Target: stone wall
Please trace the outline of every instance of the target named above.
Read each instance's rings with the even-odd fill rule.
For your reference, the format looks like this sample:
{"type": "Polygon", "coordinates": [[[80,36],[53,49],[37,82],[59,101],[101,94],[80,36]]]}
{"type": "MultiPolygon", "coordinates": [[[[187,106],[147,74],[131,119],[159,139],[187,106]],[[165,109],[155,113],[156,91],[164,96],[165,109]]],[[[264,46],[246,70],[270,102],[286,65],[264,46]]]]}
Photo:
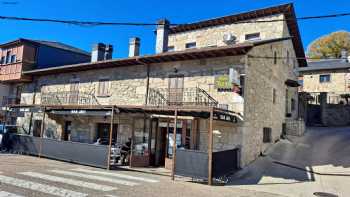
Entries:
{"type": "Polygon", "coordinates": [[[321,115],[322,120],[322,124],[325,126],[349,126],[350,124],[350,105],[336,104],[327,104],[321,108],[322,117],[321,115]]]}
{"type": "Polygon", "coordinates": [[[286,133],[287,135],[298,136],[303,136],[305,132],[305,121],[302,119],[299,120],[289,119],[290,118],[286,119],[286,133]]]}
{"type": "Polygon", "coordinates": [[[243,114],[243,98],[238,94],[231,91],[220,91],[216,88],[214,84],[216,76],[225,75],[229,75],[229,68],[235,68],[239,73],[244,74],[244,56],[234,56],[232,57],[214,58],[201,60],[181,61],[169,63],[155,64],[150,67],[150,88],[168,88],[169,81],[168,77],[174,75],[184,75],[184,88],[191,88],[198,87],[204,90],[211,96],[221,104],[227,104],[230,110],[238,112],[243,114]]]}
{"type": "MultiPolygon", "coordinates": [[[[246,165],[258,157],[258,155],[274,142],[279,139],[282,132],[282,125],[285,121],[285,117],[287,108],[286,91],[288,88],[288,100],[292,98],[296,101],[298,100],[296,88],[289,88],[285,85],[285,81],[288,79],[296,80],[296,74],[293,70],[297,63],[278,58],[276,64],[274,64],[274,59],[255,58],[251,56],[272,57],[276,50],[277,57],[286,57],[286,52],[289,48],[291,52],[292,44],[290,40],[288,41],[278,42],[271,44],[263,45],[253,48],[249,53],[247,60],[245,86],[246,90],[244,96],[245,100],[244,111],[245,113],[243,129],[242,166],[246,165]],[[271,143],[263,143],[263,128],[272,128],[272,138],[271,143]],[[275,102],[273,98],[274,89],[275,91],[275,102]]],[[[297,117],[297,108],[293,111],[291,111],[291,118],[297,117]]],[[[295,57],[295,53],[291,53],[289,57],[295,57]]]]}
{"type": "MultiPolygon", "coordinates": [[[[147,90],[147,70],[145,66],[141,65],[137,66],[123,67],[86,71],[45,76],[37,78],[37,92],[35,96],[35,104],[41,104],[41,92],[50,92],[69,91],[73,80],[79,80],[79,91],[95,95],[99,104],[104,105],[145,105],[145,97],[147,90]],[[105,78],[110,79],[110,95],[101,97],[97,96],[98,84],[98,80],[105,78]]],[[[184,88],[193,88],[198,87],[204,90],[221,104],[227,104],[230,110],[243,114],[243,98],[237,93],[230,91],[220,91],[214,86],[215,76],[228,75],[230,67],[236,69],[239,73],[244,74],[244,60],[243,56],[233,56],[235,57],[214,58],[201,60],[179,61],[170,63],[154,64],[150,65],[150,73],[149,88],[168,88],[169,80],[169,76],[176,75],[184,75],[184,88]]],[[[22,104],[32,104],[34,95],[34,82],[25,85],[21,100],[22,104]]]]}
{"type": "Polygon", "coordinates": [[[350,91],[350,81],[346,79],[350,78],[349,77],[348,70],[326,70],[322,71],[311,71],[300,73],[303,77],[303,91],[306,92],[329,92],[341,94],[341,93],[345,93],[350,91]],[[320,83],[319,78],[321,74],[330,74],[330,82],[320,83]]]}
{"type": "MultiPolygon", "coordinates": [[[[224,34],[230,33],[236,37],[239,44],[245,41],[245,35],[247,34],[260,33],[260,39],[270,39],[282,37],[284,30],[283,20],[282,22],[266,23],[253,23],[231,24],[223,25],[196,30],[184,32],[174,34],[170,34],[168,46],[173,46],[176,51],[185,50],[186,43],[196,42],[196,46],[197,48],[213,46],[224,46],[226,45],[223,41],[224,34]]],[[[284,19],[284,14],[279,14],[277,15],[259,18],[258,20],[271,20],[284,19]]]]}

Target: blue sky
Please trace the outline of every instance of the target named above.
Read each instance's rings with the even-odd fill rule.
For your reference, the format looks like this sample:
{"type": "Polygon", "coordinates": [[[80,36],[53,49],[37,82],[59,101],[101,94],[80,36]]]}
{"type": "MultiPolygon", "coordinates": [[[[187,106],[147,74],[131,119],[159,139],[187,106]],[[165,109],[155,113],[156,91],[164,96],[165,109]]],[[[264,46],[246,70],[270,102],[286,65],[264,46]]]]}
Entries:
{"type": "MultiPolygon", "coordinates": [[[[346,0],[297,0],[293,1],[271,0],[217,0],[213,1],[185,0],[175,0],[171,1],[157,0],[149,0],[145,1],[137,0],[130,1],[114,0],[4,0],[0,0],[0,2],[16,1],[19,4],[13,5],[0,4],[0,15],[7,16],[11,16],[41,18],[66,19],[100,21],[131,22],[141,22],[152,23],[161,18],[167,18],[173,23],[186,23],[261,8],[286,3],[293,2],[298,17],[316,15],[322,15],[347,12],[350,12],[350,1],[346,0]]],[[[0,21],[1,32],[0,37],[0,43],[5,42],[19,38],[26,38],[59,41],[90,51],[92,44],[99,42],[109,43],[114,45],[115,49],[114,57],[123,57],[127,56],[128,44],[129,37],[137,36],[141,38],[141,54],[154,54],[155,36],[153,32],[154,27],[81,27],[72,25],[28,22],[10,21],[0,21]]],[[[341,18],[322,20],[300,21],[299,26],[304,46],[306,48],[310,42],[320,36],[334,31],[343,30],[350,31],[350,16],[341,18]]]]}

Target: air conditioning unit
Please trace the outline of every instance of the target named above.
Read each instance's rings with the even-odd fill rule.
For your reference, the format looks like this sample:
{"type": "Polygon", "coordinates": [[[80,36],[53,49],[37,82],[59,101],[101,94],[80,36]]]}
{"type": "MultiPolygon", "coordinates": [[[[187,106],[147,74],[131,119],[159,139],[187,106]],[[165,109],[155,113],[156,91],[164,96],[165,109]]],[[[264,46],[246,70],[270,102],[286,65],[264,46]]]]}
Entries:
{"type": "Polygon", "coordinates": [[[230,33],[225,33],[223,37],[223,42],[227,44],[228,45],[236,43],[237,38],[233,35],[230,33]]]}
{"type": "Polygon", "coordinates": [[[240,86],[240,76],[239,72],[235,69],[234,68],[230,68],[229,71],[229,80],[231,84],[234,84],[240,86]]]}

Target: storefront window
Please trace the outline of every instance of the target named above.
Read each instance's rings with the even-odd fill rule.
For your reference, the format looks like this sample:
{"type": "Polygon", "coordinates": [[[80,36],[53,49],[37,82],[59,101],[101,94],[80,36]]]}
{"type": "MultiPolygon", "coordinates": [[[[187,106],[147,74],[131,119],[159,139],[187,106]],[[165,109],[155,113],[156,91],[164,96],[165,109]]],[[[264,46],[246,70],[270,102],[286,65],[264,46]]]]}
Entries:
{"type": "Polygon", "coordinates": [[[134,149],[134,155],[149,155],[148,147],[149,131],[150,127],[149,120],[139,119],[135,119],[134,132],[135,132],[134,141],[134,146],[133,151],[134,149]]]}

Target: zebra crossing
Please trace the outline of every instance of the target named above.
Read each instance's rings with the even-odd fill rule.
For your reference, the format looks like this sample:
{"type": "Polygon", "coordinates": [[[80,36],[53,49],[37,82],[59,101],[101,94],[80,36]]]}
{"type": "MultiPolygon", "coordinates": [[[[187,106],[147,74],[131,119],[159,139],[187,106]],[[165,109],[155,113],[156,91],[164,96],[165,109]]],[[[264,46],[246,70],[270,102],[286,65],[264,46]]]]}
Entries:
{"type": "MultiPolygon", "coordinates": [[[[38,172],[29,171],[19,172],[14,176],[6,175],[0,171],[0,185],[8,185],[21,189],[25,191],[36,192],[51,196],[68,197],[84,197],[89,196],[89,192],[86,191],[100,192],[99,195],[104,196],[111,196],[116,197],[114,194],[118,191],[119,187],[132,187],[144,184],[154,184],[160,181],[159,180],[147,177],[135,176],[128,175],[124,173],[101,170],[93,170],[81,168],[75,168],[77,169],[61,170],[57,169],[38,172]],[[101,195],[106,192],[112,192],[113,194],[109,194],[101,195]],[[58,182],[60,186],[56,186],[58,182]],[[79,189],[84,188],[85,190],[79,189]]],[[[23,194],[16,194],[9,191],[1,191],[2,187],[0,186],[0,197],[24,197],[23,194]]]]}

